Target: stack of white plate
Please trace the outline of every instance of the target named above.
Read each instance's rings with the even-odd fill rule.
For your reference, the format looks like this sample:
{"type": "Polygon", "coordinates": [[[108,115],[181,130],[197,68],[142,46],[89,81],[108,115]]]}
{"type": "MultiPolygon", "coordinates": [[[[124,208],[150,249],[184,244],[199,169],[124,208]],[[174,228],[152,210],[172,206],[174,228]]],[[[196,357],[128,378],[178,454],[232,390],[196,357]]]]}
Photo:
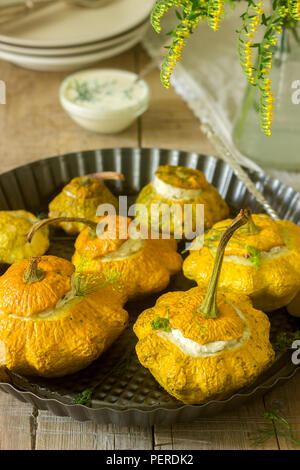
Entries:
{"type": "Polygon", "coordinates": [[[67,71],[79,69],[85,67],[121,53],[130,48],[140,41],[149,25],[149,18],[150,12],[155,2],[154,0],[107,0],[102,7],[96,9],[82,8],[64,3],[60,3],[45,7],[39,10],[0,26],[0,58],[4,59],[26,68],[43,71],[67,71]]]}

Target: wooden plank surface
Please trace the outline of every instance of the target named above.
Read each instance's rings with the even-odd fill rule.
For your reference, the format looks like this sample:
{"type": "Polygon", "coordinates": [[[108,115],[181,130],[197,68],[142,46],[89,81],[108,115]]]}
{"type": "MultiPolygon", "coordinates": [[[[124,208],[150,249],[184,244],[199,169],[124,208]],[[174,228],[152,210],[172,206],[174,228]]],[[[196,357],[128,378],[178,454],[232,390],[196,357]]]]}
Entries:
{"type": "MultiPolygon", "coordinates": [[[[7,83],[7,104],[0,106],[1,137],[0,142],[0,172],[45,157],[74,151],[99,148],[133,146],[174,148],[202,153],[216,153],[199,128],[199,123],[191,111],[173,90],[164,90],[160,84],[158,71],[153,71],[147,79],[151,88],[152,96],[149,110],[141,119],[121,134],[114,136],[92,134],[78,127],[62,110],[58,98],[58,86],[66,74],[33,72],[0,61],[0,79],[7,83]]],[[[300,374],[292,380],[264,396],[232,412],[194,422],[187,425],[159,426],[153,428],[126,428],[113,425],[100,426],[90,422],[82,423],[76,422],[69,418],[56,417],[47,411],[40,411],[28,404],[21,403],[11,396],[0,391],[0,449],[174,449],[250,449],[250,436],[264,423],[263,414],[270,404],[276,400],[281,402],[295,431],[300,435],[300,402],[296,392],[300,384],[300,374]]],[[[138,46],[130,51],[102,63],[101,66],[116,67],[136,71],[148,60],[142,47],[138,46]]],[[[274,437],[261,448],[268,449],[284,449],[297,447],[285,439],[274,437]]]]}

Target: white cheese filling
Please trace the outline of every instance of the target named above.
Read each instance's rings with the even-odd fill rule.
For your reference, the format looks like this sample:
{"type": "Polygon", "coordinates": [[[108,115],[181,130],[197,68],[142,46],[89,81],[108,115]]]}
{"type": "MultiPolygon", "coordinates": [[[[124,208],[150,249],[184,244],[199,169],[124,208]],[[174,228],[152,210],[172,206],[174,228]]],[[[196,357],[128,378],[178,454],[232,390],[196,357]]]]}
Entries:
{"type": "Polygon", "coordinates": [[[99,259],[103,262],[116,261],[123,260],[138,254],[143,248],[145,244],[145,240],[143,239],[132,239],[130,238],[122,244],[118,250],[111,252],[104,256],[99,259]]]}
{"type": "Polygon", "coordinates": [[[202,345],[195,341],[184,337],[182,333],[179,329],[174,329],[170,332],[158,331],[157,334],[161,337],[169,341],[179,348],[181,352],[192,357],[207,357],[216,355],[224,351],[230,351],[239,347],[249,338],[251,333],[250,328],[246,319],[240,310],[236,306],[231,304],[236,312],[245,323],[245,327],[240,338],[226,341],[216,341],[207,343],[202,345]]]}
{"type": "MultiPolygon", "coordinates": [[[[47,319],[50,320],[54,320],[62,314],[67,314],[70,310],[76,306],[76,304],[82,301],[82,297],[77,297],[71,289],[70,291],[65,294],[63,298],[58,301],[54,308],[49,308],[34,315],[29,317],[19,316],[15,314],[9,314],[10,318],[18,319],[24,321],[30,321],[43,320],[47,319]]],[[[4,314],[1,310],[0,313],[4,314]]]]}
{"type": "Polygon", "coordinates": [[[203,191],[200,189],[195,190],[179,188],[166,183],[160,180],[156,175],[152,183],[152,186],[155,192],[167,199],[174,200],[186,200],[194,198],[200,196],[203,191]]]}
{"type": "MultiPolygon", "coordinates": [[[[287,255],[290,253],[289,249],[285,246],[277,246],[268,251],[261,251],[260,253],[261,257],[261,261],[264,261],[273,260],[282,256],[287,255]]],[[[253,264],[249,258],[246,258],[242,256],[234,255],[228,255],[224,257],[224,262],[229,262],[237,264],[241,264],[247,266],[253,266],[253,264]]],[[[216,248],[210,248],[214,255],[215,255],[216,251],[216,248]]]]}

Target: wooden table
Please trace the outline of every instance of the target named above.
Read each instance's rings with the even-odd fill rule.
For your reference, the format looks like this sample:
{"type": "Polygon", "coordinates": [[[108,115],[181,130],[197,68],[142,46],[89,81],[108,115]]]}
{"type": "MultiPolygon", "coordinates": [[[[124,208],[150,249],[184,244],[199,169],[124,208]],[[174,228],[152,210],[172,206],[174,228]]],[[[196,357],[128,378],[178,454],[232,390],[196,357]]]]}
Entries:
{"type": "MultiPolygon", "coordinates": [[[[33,72],[0,61],[0,79],[5,81],[7,88],[7,105],[0,105],[1,138],[0,143],[0,172],[41,158],[79,150],[114,147],[136,146],[169,148],[204,153],[216,153],[199,128],[199,122],[181,99],[171,90],[164,90],[160,84],[158,70],[147,77],[153,94],[149,111],[129,129],[117,136],[102,136],[84,131],[71,121],[60,106],[58,98],[58,86],[66,74],[33,72]]],[[[46,411],[40,411],[29,404],[25,404],[0,391],[0,449],[153,449],[157,450],[176,449],[251,449],[249,437],[264,423],[263,413],[274,402],[280,402],[286,417],[300,438],[300,401],[299,397],[300,373],[290,381],[264,396],[232,412],[185,425],[166,426],[162,424],[153,428],[126,428],[113,425],[97,425],[90,422],[80,423],[68,418],[57,417],[46,411]]],[[[102,66],[123,68],[137,72],[148,58],[139,45],[125,54],[101,63],[102,66]]],[[[261,448],[268,449],[298,449],[283,437],[275,436],[261,448]]]]}

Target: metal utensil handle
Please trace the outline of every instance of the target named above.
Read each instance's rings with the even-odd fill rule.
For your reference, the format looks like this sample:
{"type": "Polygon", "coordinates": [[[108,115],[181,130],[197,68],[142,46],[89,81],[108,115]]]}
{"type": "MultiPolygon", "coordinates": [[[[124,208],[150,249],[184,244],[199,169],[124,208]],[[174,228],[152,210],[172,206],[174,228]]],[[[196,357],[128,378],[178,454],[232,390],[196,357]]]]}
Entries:
{"type": "Polygon", "coordinates": [[[256,187],[247,174],[243,169],[237,160],[237,159],[229,150],[226,145],[220,137],[216,134],[211,125],[207,123],[203,123],[201,126],[202,131],[205,133],[208,138],[212,143],[221,156],[231,167],[236,175],[244,184],[249,191],[264,208],[270,217],[274,220],[280,220],[280,218],[274,209],[270,205],[263,195],[256,187]]]}

